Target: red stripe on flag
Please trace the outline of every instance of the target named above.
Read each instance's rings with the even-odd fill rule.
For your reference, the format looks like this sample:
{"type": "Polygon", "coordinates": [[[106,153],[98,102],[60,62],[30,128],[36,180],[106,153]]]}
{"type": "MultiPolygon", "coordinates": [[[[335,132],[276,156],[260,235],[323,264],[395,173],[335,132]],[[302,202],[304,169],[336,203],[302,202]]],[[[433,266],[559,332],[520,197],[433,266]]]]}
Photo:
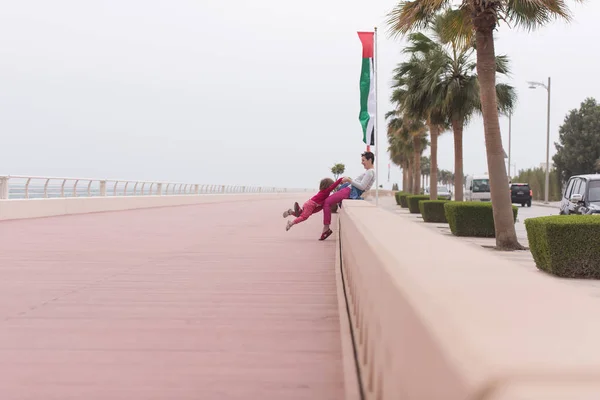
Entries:
{"type": "Polygon", "coordinates": [[[358,35],[362,43],[363,49],[362,58],[373,58],[374,54],[374,32],[358,32],[358,35]]]}

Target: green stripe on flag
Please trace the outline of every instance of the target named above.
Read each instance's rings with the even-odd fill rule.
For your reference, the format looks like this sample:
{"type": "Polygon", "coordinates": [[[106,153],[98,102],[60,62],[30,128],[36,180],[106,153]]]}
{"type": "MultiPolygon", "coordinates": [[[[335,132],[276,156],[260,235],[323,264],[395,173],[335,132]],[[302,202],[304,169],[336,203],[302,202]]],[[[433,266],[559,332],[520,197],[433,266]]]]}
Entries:
{"type": "Polygon", "coordinates": [[[368,104],[369,94],[371,86],[371,58],[363,58],[362,62],[360,78],[360,107],[359,120],[362,126],[363,134],[363,142],[368,144],[367,137],[367,128],[370,117],[368,108],[368,104]]]}

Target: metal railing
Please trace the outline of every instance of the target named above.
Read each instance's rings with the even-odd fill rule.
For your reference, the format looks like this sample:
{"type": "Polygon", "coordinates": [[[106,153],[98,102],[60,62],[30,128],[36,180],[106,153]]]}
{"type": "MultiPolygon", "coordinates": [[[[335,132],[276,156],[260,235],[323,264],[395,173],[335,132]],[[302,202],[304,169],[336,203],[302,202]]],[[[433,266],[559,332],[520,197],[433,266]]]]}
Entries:
{"type": "Polygon", "coordinates": [[[259,186],[202,184],[173,182],[123,180],[90,178],[56,177],[34,176],[0,175],[0,199],[29,199],[106,196],[182,195],[220,194],[229,193],[270,193],[303,192],[310,191],[314,189],[283,188],[259,186]]]}

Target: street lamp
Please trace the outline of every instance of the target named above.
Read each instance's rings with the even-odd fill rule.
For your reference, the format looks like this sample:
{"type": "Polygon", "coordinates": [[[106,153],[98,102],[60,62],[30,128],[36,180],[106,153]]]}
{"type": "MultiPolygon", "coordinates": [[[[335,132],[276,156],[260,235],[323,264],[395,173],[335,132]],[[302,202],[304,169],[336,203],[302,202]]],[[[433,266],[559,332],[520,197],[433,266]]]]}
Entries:
{"type": "Polygon", "coordinates": [[[547,90],[548,99],[547,110],[547,132],[546,155],[546,160],[545,183],[544,203],[548,204],[549,190],[549,151],[550,129],[550,119],[551,85],[551,79],[549,76],[547,85],[543,83],[539,82],[535,82],[529,81],[528,84],[530,89],[535,89],[538,87],[542,87],[547,90]]]}

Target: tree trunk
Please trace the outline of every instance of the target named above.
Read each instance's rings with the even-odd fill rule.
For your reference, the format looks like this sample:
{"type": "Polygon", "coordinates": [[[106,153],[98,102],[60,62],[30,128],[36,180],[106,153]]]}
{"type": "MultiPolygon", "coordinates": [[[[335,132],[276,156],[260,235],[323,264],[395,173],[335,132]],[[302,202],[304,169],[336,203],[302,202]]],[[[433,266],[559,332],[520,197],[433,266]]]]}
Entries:
{"type": "Polygon", "coordinates": [[[480,96],[483,116],[487,159],[496,238],[496,247],[500,250],[509,250],[524,249],[518,241],[515,228],[511,201],[507,183],[508,179],[505,164],[499,121],[496,93],[496,68],[493,30],[495,26],[495,17],[489,13],[481,13],[474,22],[476,27],[477,70],[480,87],[480,96]]]}
{"type": "Polygon", "coordinates": [[[421,156],[420,139],[417,135],[413,138],[414,158],[413,168],[414,178],[414,185],[412,193],[417,195],[420,194],[421,184],[420,180],[421,164],[421,156]]]}
{"type": "Polygon", "coordinates": [[[414,181],[413,180],[413,169],[412,162],[408,161],[407,162],[407,193],[413,194],[413,185],[414,181]]]}
{"type": "Polygon", "coordinates": [[[463,186],[464,182],[463,163],[463,138],[464,120],[458,118],[452,119],[452,126],[454,138],[454,146],[455,158],[454,175],[455,197],[455,201],[463,201],[463,186]]]}
{"type": "Polygon", "coordinates": [[[402,165],[402,191],[406,193],[411,193],[409,192],[408,183],[408,177],[410,176],[410,172],[408,168],[408,161],[404,161],[402,165]]]}
{"type": "Polygon", "coordinates": [[[438,144],[439,128],[438,126],[429,124],[430,136],[431,143],[430,148],[430,177],[429,181],[430,193],[430,200],[437,200],[437,183],[438,179],[437,172],[438,168],[437,163],[437,150],[438,144]]]}

